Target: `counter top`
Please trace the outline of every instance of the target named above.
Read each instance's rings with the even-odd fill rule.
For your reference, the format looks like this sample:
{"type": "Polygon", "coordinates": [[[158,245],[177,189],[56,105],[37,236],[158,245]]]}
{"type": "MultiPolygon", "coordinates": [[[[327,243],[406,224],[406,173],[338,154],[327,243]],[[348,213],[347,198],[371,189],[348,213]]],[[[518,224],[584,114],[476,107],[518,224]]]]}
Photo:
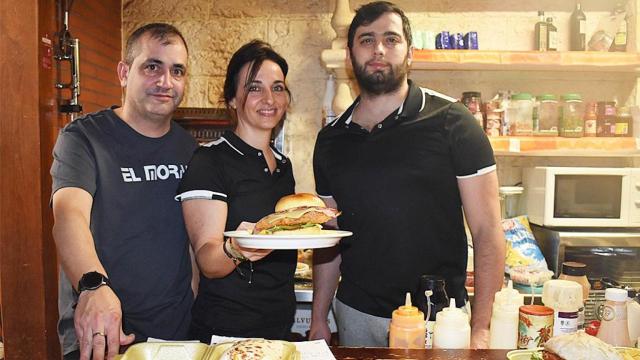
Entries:
{"type": "Polygon", "coordinates": [[[428,360],[462,360],[466,359],[481,360],[503,360],[507,359],[506,355],[509,350],[479,350],[465,349],[455,350],[433,349],[410,349],[370,348],[331,347],[331,350],[337,360],[346,360],[403,359],[428,360]]]}

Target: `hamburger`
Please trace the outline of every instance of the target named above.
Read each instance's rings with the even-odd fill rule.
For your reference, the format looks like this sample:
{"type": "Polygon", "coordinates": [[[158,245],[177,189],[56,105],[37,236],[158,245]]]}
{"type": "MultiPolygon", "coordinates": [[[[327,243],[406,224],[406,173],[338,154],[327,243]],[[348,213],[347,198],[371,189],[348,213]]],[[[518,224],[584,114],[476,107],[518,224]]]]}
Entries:
{"type": "Polygon", "coordinates": [[[341,213],[335,209],[326,207],[323,201],[315,195],[307,193],[298,193],[282,197],[275,205],[275,212],[264,217],[257,222],[254,228],[253,234],[269,235],[274,234],[282,235],[299,234],[320,234],[322,230],[322,224],[336,217],[341,213]]]}
{"type": "MultiPolygon", "coordinates": [[[[238,341],[231,343],[225,343],[215,346],[214,355],[222,351],[218,360],[300,360],[300,354],[297,350],[294,344],[288,342],[276,340],[256,339],[247,339],[238,341]]],[[[211,358],[216,358],[212,356],[211,358]]]]}
{"type": "Polygon", "coordinates": [[[576,333],[554,336],[545,343],[542,355],[542,359],[547,360],[622,360],[622,356],[610,345],[595,337],[581,331],[576,333]]]}

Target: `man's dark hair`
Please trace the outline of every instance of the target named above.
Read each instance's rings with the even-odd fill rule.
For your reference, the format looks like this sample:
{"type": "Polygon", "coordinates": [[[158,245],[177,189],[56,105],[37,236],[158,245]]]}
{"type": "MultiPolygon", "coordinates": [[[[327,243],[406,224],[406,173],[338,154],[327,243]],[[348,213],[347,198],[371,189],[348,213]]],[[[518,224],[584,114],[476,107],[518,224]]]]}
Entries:
{"type": "Polygon", "coordinates": [[[167,45],[173,42],[168,37],[175,36],[180,38],[184,45],[188,53],[187,43],[182,34],[177,28],[172,25],[164,23],[151,23],[138,28],[132,32],[127,39],[125,51],[125,63],[131,65],[137,55],[138,41],[143,35],[148,33],[151,38],[161,41],[163,45],[167,45]]]}
{"type": "MultiPolygon", "coordinates": [[[[230,103],[235,97],[239,85],[244,87],[253,82],[264,61],[268,60],[272,61],[278,65],[286,78],[288,71],[288,65],[285,59],[274,50],[271,45],[261,40],[256,39],[247,43],[238,49],[232,56],[228,65],[223,90],[223,100],[229,112],[232,116],[234,122],[237,121],[234,110],[230,109],[230,103]],[[246,63],[250,63],[248,73],[246,79],[239,79],[239,75],[242,68],[246,63]]],[[[239,102],[236,107],[243,107],[246,99],[235,99],[239,102]]],[[[288,87],[286,90],[289,96],[291,96],[288,87]]]]}
{"type": "Polygon", "coordinates": [[[364,5],[357,9],[348,31],[348,48],[352,50],[356,29],[361,26],[366,26],[374,22],[384,14],[387,13],[395,13],[399,15],[402,20],[403,33],[409,47],[412,45],[412,36],[410,23],[403,10],[393,3],[386,1],[376,1],[364,5]]]}

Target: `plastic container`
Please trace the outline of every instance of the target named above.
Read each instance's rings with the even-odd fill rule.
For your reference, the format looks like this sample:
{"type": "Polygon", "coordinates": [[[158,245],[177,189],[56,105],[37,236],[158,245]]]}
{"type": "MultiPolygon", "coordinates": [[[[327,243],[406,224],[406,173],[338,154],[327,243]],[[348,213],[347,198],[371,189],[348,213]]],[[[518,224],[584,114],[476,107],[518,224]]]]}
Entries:
{"type": "Polygon", "coordinates": [[[512,96],[507,109],[510,128],[509,135],[522,136],[528,136],[533,134],[533,102],[531,94],[527,93],[517,93],[512,96]]]}
{"type": "Polygon", "coordinates": [[[627,307],[628,293],[626,290],[617,288],[607,288],[605,291],[605,303],[599,310],[601,317],[601,324],[597,336],[601,340],[613,346],[630,347],[632,343],[629,334],[627,316],[627,307]]]}
{"type": "Polygon", "coordinates": [[[518,344],[518,336],[519,310],[520,306],[524,305],[524,295],[520,294],[517,290],[513,289],[513,282],[509,280],[507,287],[496,293],[494,299],[492,315],[490,326],[490,333],[489,348],[494,349],[515,349],[518,344]]]}
{"type": "Polygon", "coordinates": [[[578,323],[579,309],[583,307],[582,286],[576,282],[558,279],[560,280],[550,280],[544,283],[543,287],[542,302],[547,306],[554,310],[553,329],[553,336],[575,333],[578,329],[578,323]]]}
{"type": "Polygon", "coordinates": [[[425,348],[433,348],[433,333],[436,316],[441,310],[447,307],[450,301],[445,289],[445,281],[442,277],[430,275],[422,275],[419,282],[418,293],[415,298],[416,300],[416,306],[425,314],[426,326],[425,348]]]}
{"type": "Polygon", "coordinates": [[[503,219],[512,218],[520,215],[520,199],[523,192],[524,188],[520,186],[501,186],[499,189],[500,200],[501,210],[501,214],[503,219]]]}
{"type": "Polygon", "coordinates": [[[425,337],[426,331],[424,313],[420,311],[417,307],[412,306],[410,293],[406,293],[405,305],[401,306],[397,309],[393,311],[389,332],[389,346],[392,348],[418,349],[425,347],[425,337]]]}
{"type": "Polygon", "coordinates": [[[533,135],[540,136],[558,136],[558,102],[556,96],[552,94],[543,94],[538,97],[539,106],[538,107],[538,124],[537,128],[534,127],[533,135]]]}
{"type": "Polygon", "coordinates": [[[469,318],[465,312],[460,309],[456,308],[455,299],[450,299],[450,306],[444,309],[436,315],[436,322],[434,328],[433,347],[443,349],[467,349],[470,345],[470,337],[471,329],[469,323],[469,318]]]}
{"type": "Polygon", "coordinates": [[[550,307],[538,305],[524,305],[519,308],[518,344],[518,349],[534,349],[543,346],[547,340],[551,338],[553,327],[553,322],[554,310],[550,307]]]}
{"type": "Polygon", "coordinates": [[[571,93],[562,95],[562,105],[560,108],[560,136],[574,138],[584,136],[584,125],[583,112],[584,112],[582,100],[579,94],[571,93]]]}
{"type": "MultiPolygon", "coordinates": [[[[581,285],[583,294],[583,304],[585,303],[589,296],[591,285],[588,280],[586,274],[586,265],[582,263],[576,262],[564,262],[562,265],[562,272],[558,278],[562,280],[566,280],[575,282],[581,285]]],[[[583,329],[585,321],[584,312],[584,305],[579,309],[578,318],[578,329],[583,329]]]]}

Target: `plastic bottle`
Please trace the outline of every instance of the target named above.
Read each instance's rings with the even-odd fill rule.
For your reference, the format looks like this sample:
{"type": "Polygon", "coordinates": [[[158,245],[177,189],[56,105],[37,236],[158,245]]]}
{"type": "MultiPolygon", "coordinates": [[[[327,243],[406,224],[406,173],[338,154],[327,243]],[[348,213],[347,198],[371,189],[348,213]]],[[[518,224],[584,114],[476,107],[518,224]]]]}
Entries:
{"type": "Polygon", "coordinates": [[[548,24],[545,20],[544,11],[538,11],[538,15],[539,19],[535,26],[535,49],[539,51],[547,51],[548,47],[547,39],[548,37],[548,24]]]}
{"type": "Polygon", "coordinates": [[[557,28],[553,23],[553,18],[549,16],[546,20],[548,25],[547,40],[548,51],[557,51],[558,49],[558,37],[557,28]]]}
{"type": "Polygon", "coordinates": [[[416,307],[412,306],[410,293],[406,293],[405,305],[401,306],[397,309],[393,311],[389,332],[389,346],[392,348],[398,348],[413,349],[424,348],[425,344],[425,336],[426,332],[424,314],[416,307]]]}
{"type": "Polygon", "coordinates": [[[433,347],[444,349],[465,349],[470,347],[470,337],[471,329],[469,323],[469,318],[465,312],[460,309],[456,308],[456,304],[455,299],[451,298],[449,307],[444,309],[436,315],[436,322],[434,328],[433,347]]]}
{"type": "Polygon", "coordinates": [[[576,3],[576,7],[572,13],[570,19],[570,51],[586,51],[586,16],[582,10],[580,3],[576,3]]]}
{"type": "Polygon", "coordinates": [[[442,277],[430,275],[422,275],[420,278],[418,289],[419,288],[416,298],[416,305],[425,315],[426,327],[425,348],[429,349],[433,347],[433,332],[437,313],[448,306],[450,301],[445,289],[445,281],[442,277]]]}
{"type": "Polygon", "coordinates": [[[518,342],[518,334],[519,310],[520,306],[524,305],[524,295],[513,289],[513,285],[512,280],[509,280],[507,287],[496,293],[494,299],[492,315],[490,326],[490,335],[489,348],[494,349],[513,349],[517,348],[518,342]]]}
{"type": "Polygon", "coordinates": [[[607,288],[605,291],[605,302],[601,310],[601,324],[597,336],[601,340],[613,346],[631,347],[631,342],[628,329],[627,314],[627,299],[628,301],[627,291],[619,288],[607,288]]]}
{"type": "MultiPolygon", "coordinates": [[[[591,286],[586,276],[586,265],[582,263],[576,262],[564,262],[562,265],[561,275],[558,278],[562,280],[566,280],[575,282],[581,285],[583,293],[583,305],[589,297],[589,293],[591,286]]],[[[585,320],[584,310],[584,306],[579,309],[578,314],[578,329],[583,329],[585,320]]]]}
{"type": "Polygon", "coordinates": [[[578,328],[578,317],[579,309],[583,306],[582,291],[582,286],[575,282],[566,280],[550,280],[544,283],[543,290],[542,300],[545,305],[554,309],[554,317],[553,336],[575,333],[578,328]]]}

